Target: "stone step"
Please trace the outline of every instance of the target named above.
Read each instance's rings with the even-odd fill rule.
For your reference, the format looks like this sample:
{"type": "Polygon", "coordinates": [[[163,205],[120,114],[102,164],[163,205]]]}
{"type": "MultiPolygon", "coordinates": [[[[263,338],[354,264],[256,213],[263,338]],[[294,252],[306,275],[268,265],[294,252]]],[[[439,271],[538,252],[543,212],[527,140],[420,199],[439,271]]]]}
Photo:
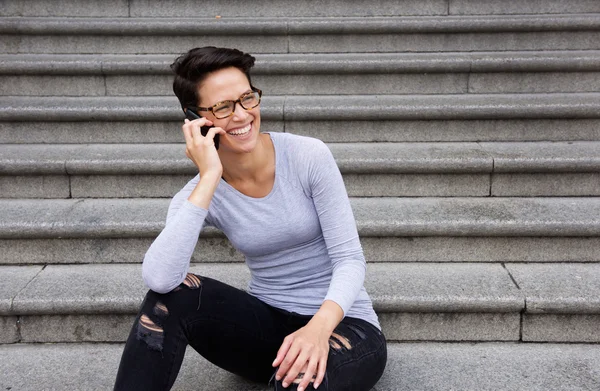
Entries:
{"type": "Polygon", "coordinates": [[[538,50],[579,50],[600,49],[600,14],[586,14],[461,16],[369,17],[227,18],[94,18],[8,17],[0,18],[0,53],[83,53],[139,54],[182,53],[202,42],[208,45],[235,47],[250,53],[274,53],[427,52],[538,50]]]}
{"type": "MultiPolygon", "coordinates": [[[[386,337],[395,341],[483,341],[600,342],[600,333],[597,327],[600,316],[599,286],[600,264],[565,264],[472,264],[369,263],[365,282],[386,337]]],[[[98,265],[0,266],[2,285],[0,304],[0,318],[3,324],[2,343],[25,342],[29,343],[68,342],[121,342],[125,340],[147,289],[141,281],[141,265],[112,264],[98,265]]],[[[242,264],[203,263],[192,265],[190,272],[217,279],[240,289],[246,289],[250,271],[242,264]]]]}
{"type": "MultiPolygon", "coordinates": [[[[329,145],[344,177],[349,195],[359,197],[410,196],[600,196],[600,142],[542,142],[537,143],[335,143],[329,145]]],[[[184,145],[180,144],[0,144],[0,198],[101,198],[172,197],[199,171],[183,153],[184,145]]]]}
{"type": "MultiPolygon", "coordinates": [[[[418,391],[441,390],[488,390],[569,391],[597,389],[600,385],[600,375],[596,365],[600,358],[600,349],[591,344],[483,343],[390,343],[388,345],[388,360],[384,375],[372,391],[418,391]]],[[[78,344],[17,344],[0,346],[0,386],[5,389],[29,391],[44,389],[68,389],[109,390],[113,387],[124,344],[78,344]]],[[[263,384],[248,382],[217,367],[205,360],[192,349],[188,349],[180,372],[173,389],[181,391],[190,390],[206,391],[243,390],[267,391],[272,389],[263,384]]]]}
{"type": "MultiPolygon", "coordinates": [[[[519,52],[441,53],[419,54],[412,53],[362,54],[319,54],[305,55],[289,54],[259,55],[253,74],[254,84],[269,94],[311,95],[318,94],[408,94],[585,92],[600,91],[600,51],[560,51],[555,52],[519,52]]],[[[164,95],[172,91],[172,73],[169,68],[175,56],[161,55],[0,55],[0,95],[30,96],[138,96],[164,95]]]]}
{"type": "MultiPolygon", "coordinates": [[[[365,237],[463,236],[468,237],[537,237],[541,236],[558,237],[595,237],[600,235],[600,197],[511,198],[497,197],[486,198],[474,197],[418,198],[400,197],[365,198],[350,198],[359,233],[365,237]]],[[[170,199],[130,198],[126,199],[1,199],[0,204],[3,216],[0,226],[0,239],[114,238],[133,238],[154,237],[162,230],[170,199]]],[[[210,237],[222,237],[219,231],[207,227],[206,234],[210,237]]]]}
{"type": "MultiPolygon", "coordinates": [[[[598,219],[600,206],[598,198],[456,198],[351,198],[366,259],[374,262],[600,262],[600,223],[598,219]]],[[[73,199],[69,200],[0,200],[0,255],[0,264],[129,263],[140,262],[153,239],[162,229],[169,203],[169,199],[73,199]]],[[[219,231],[206,228],[192,258],[192,262],[242,262],[243,258],[219,231]]]]}
{"type": "Polygon", "coordinates": [[[251,6],[246,1],[214,1],[201,7],[195,7],[196,3],[192,1],[180,1],[169,5],[157,0],[142,0],[82,1],[66,3],[60,2],[47,2],[43,0],[31,0],[26,3],[20,2],[9,2],[4,5],[0,15],[16,17],[28,16],[45,17],[51,16],[88,17],[179,17],[183,15],[191,17],[203,17],[215,15],[223,17],[275,17],[302,16],[306,17],[323,16],[382,16],[427,15],[524,14],[587,13],[600,12],[600,6],[593,0],[580,0],[576,2],[567,2],[559,0],[547,0],[538,4],[523,3],[518,0],[489,0],[485,1],[461,0],[416,0],[404,1],[380,0],[370,2],[367,8],[364,4],[330,0],[320,3],[320,7],[315,7],[309,2],[275,2],[264,0],[253,1],[251,6]]]}
{"type": "MultiPolygon", "coordinates": [[[[551,141],[600,140],[600,93],[570,93],[566,94],[491,94],[324,96],[265,96],[261,105],[264,131],[284,131],[316,137],[328,142],[380,141],[385,142],[426,141],[551,141]]],[[[0,97],[0,143],[120,143],[159,142],[174,143],[182,141],[180,126],[183,116],[175,96],[159,97],[0,97]]]]}

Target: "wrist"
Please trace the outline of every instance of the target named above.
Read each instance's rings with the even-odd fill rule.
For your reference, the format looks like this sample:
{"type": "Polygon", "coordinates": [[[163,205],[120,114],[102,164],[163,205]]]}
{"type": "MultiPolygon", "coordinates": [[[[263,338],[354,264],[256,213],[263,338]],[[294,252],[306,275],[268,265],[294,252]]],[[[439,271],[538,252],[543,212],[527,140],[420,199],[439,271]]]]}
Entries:
{"type": "Polygon", "coordinates": [[[342,308],[336,303],[330,300],[326,300],[317,312],[313,317],[309,323],[311,323],[316,326],[320,329],[327,331],[330,336],[343,318],[344,314],[342,308]]]}

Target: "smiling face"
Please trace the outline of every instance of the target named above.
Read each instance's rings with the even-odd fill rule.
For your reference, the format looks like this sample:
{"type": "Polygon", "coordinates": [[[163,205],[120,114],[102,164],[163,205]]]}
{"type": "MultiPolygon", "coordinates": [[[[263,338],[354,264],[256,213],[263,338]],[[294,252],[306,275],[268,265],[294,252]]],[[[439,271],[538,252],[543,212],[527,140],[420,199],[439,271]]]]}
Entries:
{"type": "MultiPolygon", "coordinates": [[[[233,115],[223,119],[216,119],[212,112],[202,111],[201,115],[212,121],[214,126],[223,128],[228,134],[220,136],[219,152],[247,153],[253,151],[259,138],[260,122],[260,105],[247,111],[237,102],[233,115]]],[[[250,84],[245,74],[234,66],[211,72],[200,85],[199,90],[200,101],[197,106],[204,107],[209,107],[226,100],[237,100],[244,94],[252,91],[250,84]]]]}

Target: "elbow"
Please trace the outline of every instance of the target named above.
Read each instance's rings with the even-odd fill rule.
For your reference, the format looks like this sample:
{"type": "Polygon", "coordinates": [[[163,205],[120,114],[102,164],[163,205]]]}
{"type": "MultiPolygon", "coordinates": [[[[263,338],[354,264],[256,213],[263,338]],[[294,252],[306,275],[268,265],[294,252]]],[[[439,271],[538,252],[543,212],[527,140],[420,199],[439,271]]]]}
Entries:
{"type": "Polygon", "coordinates": [[[142,267],[142,277],[145,284],[149,289],[155,292],[160,294],[164,294],[168,293],[177,287],[179,283],[175,281],[171,281],[162,274],[157,268],[151,267],[151,263],[148,258],[148,255],[146,255],[142,267]]]}
{"type": "Polygon", "coordinates": [[[148,272],[146,268],[142,268],[142,277],[145,284],[149,289],[155,292],[160,294],[164,294],[170,292],[175,287],[170,287],[163,279],[157,278],[157,274],[148,272]]]}

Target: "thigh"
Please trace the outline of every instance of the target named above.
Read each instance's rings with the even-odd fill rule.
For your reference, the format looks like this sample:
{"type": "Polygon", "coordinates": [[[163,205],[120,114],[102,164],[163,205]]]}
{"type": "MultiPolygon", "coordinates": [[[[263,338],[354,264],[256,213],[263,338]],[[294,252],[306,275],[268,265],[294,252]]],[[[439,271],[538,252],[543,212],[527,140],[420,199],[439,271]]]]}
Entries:
{"type": "MultiPolygon", "coordinates": [[[[370,391],[380,378],[384,371],[387,359],[387,347],[385,337],[381,331],[365,320],[347,317],[336,327],[329,340],[330,346],[325,377],[318,389],[326,391],[370,391]]],[[[293,327],[292,331],[305,325],[312,317],[293,313],[287,322],[293,327]]],[[[294,383],[287,388],[283,388],[281,381],[275,382],[275,391],[296,391],[301,378],[300,376],[294,383]]],[[[314,390],[312,381],[306,390],[314,390]]]]}
{"type": "MultiPolygon", "coordinates": [[[[190,345],[207,360],[224,369],[254,381],[267,382],[274,370],[271,365],[288,331],[283,327],[284,319],[283,315],[270,306],[244,291],[207,277],[197,276],[201,287],[198,297],[197,309],[189,310],[182,318],[182,327],[190,345]]],[[[187,306],[197,304],[193,302],[187,306]]]]}
{"type": "Polygon", "coordinates": [[[348,391],[369,391],[377,382],[383,373],[387,359],[387,347],[385,337],[381,331],[366,321],[354,318],[345,318],[338,326],[330,338],[330,349],[327,367],[327,385],[326,390],[333,391],[341,390],[348,391]]]}

